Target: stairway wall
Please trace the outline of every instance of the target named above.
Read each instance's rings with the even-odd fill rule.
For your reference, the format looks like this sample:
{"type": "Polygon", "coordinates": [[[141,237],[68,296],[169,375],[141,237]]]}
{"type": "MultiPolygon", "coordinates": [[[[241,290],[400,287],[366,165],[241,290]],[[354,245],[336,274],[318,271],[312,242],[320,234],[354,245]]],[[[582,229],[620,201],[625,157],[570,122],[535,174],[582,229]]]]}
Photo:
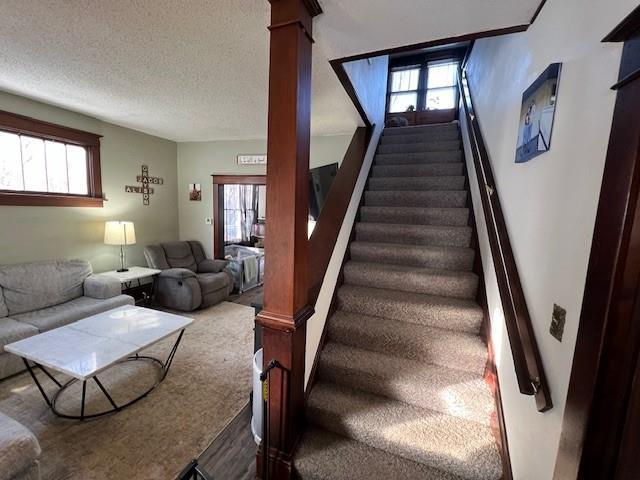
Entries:
{"type": "Polygon", "coordinates": [[[521,480],[547,480],[552,478],[557,451],[580,314],[585,279],[615,97],[609,87],[616,81],[621,50],[619,45],[603,44],[600,40],[638,4],[634,1],[607,2],[574,0],[548,0],[533,26],[523,33],[476,41],[467,69],[475,107],[490,156],[506,222],[555,407],[545,414],[538,413],[532,398],[519,394],[499,296],[477,184],[468,147],[466,153],[489,307],[496,360],[514,478],[521,480]],[[523,92],[549,64],[563,61],[560,79],[551,150],[524,164],[514,164],[518,122],[523,92]],[[559,342],[548,334],[554,302],[567,309],[563,341],[559,342]]]}
{"type": "Polygon", "coordinates": [[[359,203],[384,125],[385,104],[388,69],[388,56],[382,56],[367,60],[361,60],[345,64],[345,69],[362,106],[374,128],[366,155],[333,251],[315,306],[315,313],[307,322],[307,331],[305,361],[305,387],[307,388],[314,362],[319,346],[343,260],[348,244],[351,231],[357,212],[359,203]]]}

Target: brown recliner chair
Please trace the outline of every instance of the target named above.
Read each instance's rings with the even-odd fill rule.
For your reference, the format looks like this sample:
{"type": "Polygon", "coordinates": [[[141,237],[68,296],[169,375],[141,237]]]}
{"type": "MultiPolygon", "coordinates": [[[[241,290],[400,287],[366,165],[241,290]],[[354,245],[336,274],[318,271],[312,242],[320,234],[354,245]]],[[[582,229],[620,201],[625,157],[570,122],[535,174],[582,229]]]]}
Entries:
{"type": "Polygon", "coordinates": [[[227,299],[233,288],[233,279],[231,273],[226,269],[228,261],[207,259],[201,243],[197,241],[177,241],[148,246],[143,250],[148,266],[162,271],[156,280],[155,291],[155,302],[162,306],[181,311],[189,311],[213,305],[227,299]]]}

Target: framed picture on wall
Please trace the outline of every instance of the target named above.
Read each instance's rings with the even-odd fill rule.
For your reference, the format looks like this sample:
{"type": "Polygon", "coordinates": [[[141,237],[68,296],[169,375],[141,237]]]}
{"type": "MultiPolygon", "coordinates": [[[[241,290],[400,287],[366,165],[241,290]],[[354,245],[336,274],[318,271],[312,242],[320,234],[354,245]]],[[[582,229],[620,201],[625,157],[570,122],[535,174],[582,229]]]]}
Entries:
{"type": "Polygon", "coordinates": [[[518,135],[515,162],[524,163],[549,150],[551,146],[552,133],[557,99],[558,85],[561,67],[561,63],[552,63],[527,89],[523,94],[521,110],[519,121],[518,135]]]}
{"type": "Polygon", "coordinates": [[[189,186],[189,200],[192,201],[201,201],[202,197],[201,196],[201,184],[197,183],[190,183],[189,186]]]}

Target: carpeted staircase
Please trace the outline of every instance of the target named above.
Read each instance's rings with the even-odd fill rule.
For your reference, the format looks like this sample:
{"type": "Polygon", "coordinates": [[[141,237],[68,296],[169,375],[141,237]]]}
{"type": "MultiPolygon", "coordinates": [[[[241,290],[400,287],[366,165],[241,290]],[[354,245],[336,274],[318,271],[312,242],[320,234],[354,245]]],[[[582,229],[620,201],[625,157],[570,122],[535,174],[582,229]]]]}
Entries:
{"type": "Polygon", "coordinates": [[[446,479],[495,480],[502,478],[502,462],[490,424],[495,400],[483,377],[488,351],[479,335],[483,314],[475,300],[479,278],[471,271],[475,253],[470,247],[472,229],[468,224],[467,192],[457,123],[385,129],[370,175],[350,251],[350,259],[344,268],[344,284],[338,289],[338,309],[328,321],[327,342],[321,354],[316,381],[308,401],[307,414],[309,425],[294,459],[295,472],[304,480],[446,479]]]}

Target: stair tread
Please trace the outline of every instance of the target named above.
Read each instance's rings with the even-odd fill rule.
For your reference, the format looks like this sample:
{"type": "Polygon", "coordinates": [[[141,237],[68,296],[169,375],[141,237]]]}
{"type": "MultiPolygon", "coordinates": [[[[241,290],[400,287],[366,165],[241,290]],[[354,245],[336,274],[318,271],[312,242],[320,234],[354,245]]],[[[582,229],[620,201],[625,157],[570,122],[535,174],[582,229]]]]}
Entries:
{"type": "Polygon", "coordinates": [[[441,176],[423,176],[401,177],[374,177],[370,178],[367,186],[367,191],[414,191],[418,192],[427,191],[464,191],[465,177],[462,175],[443,175],[441,176]]]}
{"type": "Polygon", "coordinates": [[[351,258],[358,261],[376,261],[380,263],[405,264],[425,266],[445,270],[471,270],[475,256],[475,251],[468,247],[419,245],[414,245],[393,243],[375,242],[357,240],[350,243],[350,250],[351,258]]]}
{"type": "Polygon", "coordinates": [[[334,342],[359,348],[366,350],[389,354],[423,362],[483,375],[486,367],[487,349],[479,335],[413,323],[338,309],[328,321],[328,340],[334,342]]]}
{"type": "Polygon", "coordinates": [[[338,290],[338,296],[340,308],[345,310],[358,312],[388,318],[398,319],[399,316],[406,322],[478,334],[483,317],[483,312],[478,303],[472,300],[381,288],[376,288],[344,284],[338,290]]]}
{"type": "Polygon", "coordinates": [[[498,480],[502,474],[501,458],[490,428],[481,424],[374,395],[329,383],[319,382],[314,387],[308,401],[309,419],[313,424],[394,454],[472,480],[498,480]]]}
{"type": "Polygon", "coordinates": [[[344,271],[345,284],[377,288],[391,289],[399,291],[443,296],[444,297],[473,299],[477,296],[478,277],[475,273],[468,271],[445,270],[390,263],[368,262],[351,260],[345,264],[344,271]]]}
{"type": "Polygon", "coordinates": [[[420,407],[430,409],[490,426],[494,407],[492,394],[482,375],[378,352],[374,352],[334,342],[327,342],[320,357],[318,375],[320,379],[344,385],[348,387],[387,397],[420,407]]]}
{"type": "Polygon", "coordinates": [[[304,480],[386,480],[398,478],[405,480],[464,480],[459,477],[389,453],[383,450],[377,449],[358,441],[315,427],[309,427],[303,435],[298,449],[295,456],[294,467],[297,474],[304,480]]]}

